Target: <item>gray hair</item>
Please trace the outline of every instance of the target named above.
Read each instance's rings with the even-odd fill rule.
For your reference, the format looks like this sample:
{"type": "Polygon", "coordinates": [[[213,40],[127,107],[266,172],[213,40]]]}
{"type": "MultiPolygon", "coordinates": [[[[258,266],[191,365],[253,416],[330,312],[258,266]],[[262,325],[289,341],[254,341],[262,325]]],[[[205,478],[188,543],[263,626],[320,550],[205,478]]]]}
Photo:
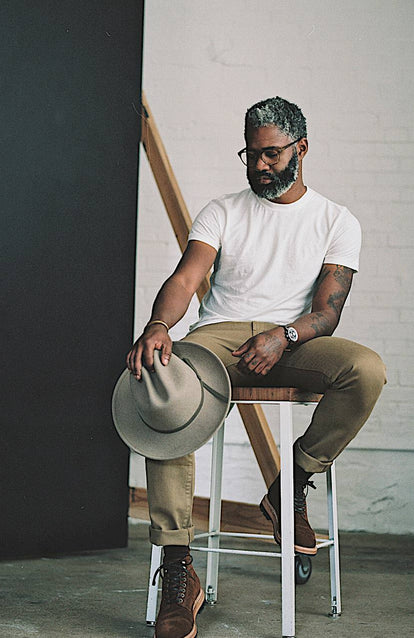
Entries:
{"type": "Polygon", "coordinates": [[[301,110],[297,105],[277,96],[259,102],[250,107],[247,111],[245,117],[245,136],[248,127],[256,128],[275,125],[293,140],[299,139],[307,136],[306,120],[301,110]]]}

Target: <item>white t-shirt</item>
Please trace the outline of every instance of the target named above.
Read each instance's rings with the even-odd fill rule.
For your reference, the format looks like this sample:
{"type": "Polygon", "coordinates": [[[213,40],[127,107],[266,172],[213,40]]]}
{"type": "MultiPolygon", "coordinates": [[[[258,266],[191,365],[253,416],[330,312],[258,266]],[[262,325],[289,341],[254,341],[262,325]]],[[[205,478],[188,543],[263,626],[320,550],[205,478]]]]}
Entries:
{"type": "Polygon", "coordinates": [[[313,289],[323,263],[339,264],[358,271],[361,234],[359,223],[347,208],[336,204],[309,188],[299,200],[290,204],[279,204],[257,197],[250,188],[238,193],[223,196],[210,202],[196,217],[188,240],[199,240],[212,246],[218,251],[211,280],[211,288],[202,301],[199,312],[199,320],[191,326],[191,330],[206,324],[228,321],[263,321],[285,325],[294,322],[298,317],[311,311],[313,289]]]}

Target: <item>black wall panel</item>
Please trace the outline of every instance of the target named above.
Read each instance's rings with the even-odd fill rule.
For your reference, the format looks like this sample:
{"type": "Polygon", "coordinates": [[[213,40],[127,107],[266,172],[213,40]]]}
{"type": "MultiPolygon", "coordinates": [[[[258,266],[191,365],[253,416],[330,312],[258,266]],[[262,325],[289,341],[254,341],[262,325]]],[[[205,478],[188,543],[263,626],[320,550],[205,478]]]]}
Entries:
{"type": "Polygon", "coordinates": [[[121,546],[127,541],[128,451],[115,432],[111,418],[110,402],[113,385],[122,369],[132,334],[139,131],[139,111],[141,79],[143,0],[2,0],[0,8],[1,85],[0,114],[2,337],[2,391],[0,469],[0,555],[7,556],[121,546]]]}

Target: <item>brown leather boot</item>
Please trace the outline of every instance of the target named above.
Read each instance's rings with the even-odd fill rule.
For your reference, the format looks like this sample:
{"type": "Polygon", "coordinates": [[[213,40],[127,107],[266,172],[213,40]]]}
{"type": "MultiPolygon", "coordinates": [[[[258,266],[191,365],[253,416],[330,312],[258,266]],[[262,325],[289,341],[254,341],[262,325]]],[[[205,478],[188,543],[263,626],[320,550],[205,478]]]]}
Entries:
{"type": "Polygon", "coordinates": [[[154,576],[159,572],[163,580],[162,591],[162,599],[155,627],[154,638],[195,638],[197,634],[196,617],[204,602],[204,593],[200,585],[199,579],[192,565],[192,558],[189,554],[183,559],[161,564],[154,576]]]}
{"type": "Polygon", "coordinates": [[[306,496],[307,496],[308,487],[316,488],[313,482],[306,479],[306,482],[295,482],[294,491],[294,504],[295,538],[295,551],[305,554],[312,555],[317,553],[316,541],[315,534],[310,525],[307,514],[306,496]]]}
{"type": "MultiPolygon", "coordinates": [[[[313,555],[317,553],[316,540],[314,532],[311,527],[307,515],[305,487],[310,486],[315,488],[313,483],[303,476],[303,472],[295,472],[294,497],[294,518],[295,534],[294,547],[295,551],[304,554],[313,555]]],[[[264,516],[272,522],[275,541],[279,545],[281,541],[280,510],[281,512],[280,499],[280,474],[270,487],[268,492],[263,498],[260,504],[260,508],[264,516]]]]}

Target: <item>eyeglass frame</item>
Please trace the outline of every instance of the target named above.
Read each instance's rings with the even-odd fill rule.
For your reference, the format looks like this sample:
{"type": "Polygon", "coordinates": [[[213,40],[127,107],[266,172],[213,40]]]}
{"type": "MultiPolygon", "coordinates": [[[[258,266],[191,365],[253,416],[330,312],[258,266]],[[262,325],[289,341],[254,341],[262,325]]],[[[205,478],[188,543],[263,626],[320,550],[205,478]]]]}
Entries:
{"type": "MultiPolygon", "coordinates": [[[[271,146],[266,148],[262,149],[260,153],[255,153],[256,157],[255,163],[257,163],[257,159],[260,158],[265,165],[272,166],[278,164],[280,160],[280,156],[283,151],[300,141],[303,138],[301,137],[296,140],[280,148],[271,146]],[[278,153],[276,161],[271,163],[263,159],[263,155],[266,151],[272,149],[278,153]]],[[[244,162],[241,156],[245,151],[247,156],[247,147],[246,147],[242,149],[237,153],[244,166],[248,166],[254,164],[254,162],[251,164],[248,161],[246,156],[247,163],[244,162]]]]}

